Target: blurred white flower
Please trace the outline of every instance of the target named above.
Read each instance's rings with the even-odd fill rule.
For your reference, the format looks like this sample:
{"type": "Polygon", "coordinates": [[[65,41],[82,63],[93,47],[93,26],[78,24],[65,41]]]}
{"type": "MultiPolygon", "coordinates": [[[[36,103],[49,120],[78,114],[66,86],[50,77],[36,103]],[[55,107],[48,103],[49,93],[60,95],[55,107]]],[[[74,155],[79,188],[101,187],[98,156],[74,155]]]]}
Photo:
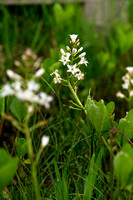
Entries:
{"type": "Polygon", "coordinates": [[[73,65],[67,65],[68,69],[67,72],[71,72],[73,75],[80,71],[78,68],[75,67],[78,65],[75,64],[73,65]]]}
{"type": "Polygon", "coordinates": [[[17,91],[22,89],[21,88],[22,83],[20,81],[16,81],[11,84],[11,85],[13,89],[17,91]]]}
{"type": "Polygon", "coordinates": [[[0,94],[1,97],[9,96],[14,95],[14,91],[11,86],[11,85],[7,83],[7,84],[4,85],[0,94]]]}
{"type": "Polygon", "coordinates": [[[75,48],[72,49],[72,54],[76,54],[77,53],[77,49],[75,48]]]}
{"type": "Polygon", "coordinates": [[[83,58],[86,54],[86,52],[84,52],[78,56],[81,58],[83,58]]]}
{"type": "Polygon", "coordinates": [[[47,93],[42,92],[40,94],[39,92],[39,96],[38,94],[39,98],[38,103],[45,106],[45,108],[49,109],[50,107],[50,102],[53,101],[53,97],[46,94],[47,93]]]}
{"type": "Polygon", "coordinates": [[[27,82],[27,86],[28,90],[34,91],[38,91],[40,86],[39,87],[39,83],[38,85],[34,80],[31,80],[27,82]]]}
{"type": "Polygon", "coordinates": [[[119,91],[116,93],[117,98],[118,97],[123,98],[126,96],[124,94],[119,91]]]}
{"type": "Polygon", "coordinates": [[[44,147],[48,145],[50,138],[49,136],[44,136],[46,135],[42,136],[41,143],[42,147],[44,147]]]}
{"type": "Polygon", "coordinates": [[[83,47],[82,47],[77,51],[80,52],[83,50],[83,47]]]}
{"type": "Polygon", "coordinates": [[[75,42],[77,38],[78,35],[74,34],[70,35],[69,35],[73,43],[74,42],[75,42]]]}
{"type": "Polygon", "coordinates": [[[42,68],[38,70],[35,74],[36,77],[40,77],[44,74],[45,70],[42,68]]]}
{"type": "Polygon", "coordinates": [[[133,73],[133,66],[128,66],[130,67],[126,67],[126,69],[129,73],[133,73]]]}
{"type": "Polygon", "coordinates": [[[9,78],[17,80],[20,80],[21,78],[21,76],[16,73],[15,73],[11,70],[7,70],[7,74],[9,78]]]}
{"type": "Polygon", "coordinates": [[[79,80],[83,80],[84,79],[84,75],[81,71],[75,75],[75,79],[76,78],[79,80]]]}
{"type": "Polygon", "coordinates": [[[86,67],[88,63],[88,61],[83,57],[81,57],[81,59],[79,63],[78,64],[80,65],[85,64],[86,67]]]}
{"type": "Polygon", "coordinates": [[[129,96],[133,96],[133,91],[132,89],[129,93],[129,96]]]}

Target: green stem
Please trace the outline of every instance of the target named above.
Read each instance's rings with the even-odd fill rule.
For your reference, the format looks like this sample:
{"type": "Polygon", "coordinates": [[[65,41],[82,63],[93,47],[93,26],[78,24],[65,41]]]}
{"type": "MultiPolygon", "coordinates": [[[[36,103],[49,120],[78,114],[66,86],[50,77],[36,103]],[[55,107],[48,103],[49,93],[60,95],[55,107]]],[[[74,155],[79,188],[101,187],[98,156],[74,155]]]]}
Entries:
{"type": "Polygon", "coordinates": [[[36,166],[33,159],[34,156],[32,144],[32,141],[30,137],[30,131],[28,125],[28,121],[25,121],[24,126],[25,133],[28,147],[28,154],[31,164],[31,170],[33,182],[34,188],[36,199],[37,200],[41,200],[39,189],[37,177],[37,171],[36,166]]]}
{"type": "Polygon", "coordinates": [[[67,80],[68,84],[69,87],[72,93],[76,100],[79,105],[84,111],[86,114],[86,111],[78,97],[76,93],[71,85],[69,80],[67,80]]]}

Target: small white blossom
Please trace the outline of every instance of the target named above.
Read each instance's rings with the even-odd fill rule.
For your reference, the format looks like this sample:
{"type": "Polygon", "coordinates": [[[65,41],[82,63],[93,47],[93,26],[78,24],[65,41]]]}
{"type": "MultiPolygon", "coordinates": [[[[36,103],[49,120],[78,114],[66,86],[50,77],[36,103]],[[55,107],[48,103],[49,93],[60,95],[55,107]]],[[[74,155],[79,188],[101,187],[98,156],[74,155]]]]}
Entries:
{"type": "Polygon", "coordinates": [[[62,54],[61,59],[59,61],[63,62],[63,65],[65,65],[69,63],[70,61],[70,59],[69,58],[71,54],[67,52],[66,54],[65,51],[62,49],[60,49],[60,50],[62,54]]]}
{"type": "Polygon", "coordinates": [[[83,58],[86,54],[86,52],[84,52],[78,56],[81,58],[83,58]]]}
{"type": "Polygon", "coordinates": [[[44,105],[48,110],[50,107],[50,102],[53,101],[53,97],[46,94],[47,93],[42,92],[40,93],[39,94],[39,98],[38,103],[42,105],[44,105]]]}
{"type": "Polygon", "coordinates": [[[81,59],[79,63],[78,64],[80,65],[85,64],[86,67],[88,63],[88,61],[83,57],[81,57],[81,59]]]}
{"type": "Polygon", "coordinates": [[[14,91],[11,86],[10,84],[5,84],[3,87],[1,92],[0,95],[2,97],[14,95],[14,91]]]}
{"type": "Polygon", "coordinates": [[[84,75],[81,71],[75,75],[75,79],[76,78],[79,80],[83,80],[84,79],[84,75]]]}
{"type": "Polygon", "coordinates": [[[128,66],[130,67],[126,67],[126,69],[129,73],[133,73],[133,66],[128,66]]]}
{"type": "Polygon", "coordinates": [[[130,80],[130,81],[133,86],[133,79],[130,80]]]}
{"type": "Polygon", "coordinates": [[[73,65],[67,65],[68,69],[67,72],[70,72],[74,75],[81,70],[78,70],[80,69],[75,67],[78,65],[75,64],[73,65]]]}
{"type": "Polygon", "coordinates": [[[77,53],[77,49],[75,48],[72,49],[72,54],[76,54],[77,53]]]}
{"type": "Polygon", "coordinates": [[[132,89],[129,93],[129,96],[133,96],[133,91],[132,89]]]}
{"type": "Polygon", "coordinates": [[[27,86],[28,90],[37,91],[38,91],[40,86],[39,87],[39,83],[38,85],[34,80],[31,80],[27,82],[27,86]]]}
{"type": "Polygon", "coordinates": [[[7,70],[7,74],[9,78],[17,80],[20,80],[21,78],[21,76],[16,73],[15,73],[11,70],[7,70]]]}
{"type": "Polygon", "coordinates": [[[120,92],[117,92],[116,96],[122,98],[126,97],[125,96],[124,94],[119,91],[120,92]]]}
{"type": "Polygon", "coordinates": [[[70,47],[68,46],[66,46],[67,51],[70,51],[70,47]]]}
{"type": "Polygon", "coordinates": [[[80,52],[83,50],[83,47],[82,47],[77,51],[80,52]]]}
{"type": "Polygon", "coordinates": [[[28,112],[31,113],[35,112],[34,111],[34,109],[32,105],[31,104],[28,108],[28,112]]]}
{"type": "Polygon", "coordinates": [[[17,91],[22,89],[21,88],[22,83],[20,81],[16,81],[11,84],[11,85],[13,89],[17,91]]]}
{"type": "Polygon", "coordinates": [[[124,82],[126,83],[122,84],[122,88],[124,89],[128,89],[130,84],[130,82],[124,82]]]}
{"type": "Polygon", "coordinates": [[[58,70],[57,69],[52,73],[49,75],[53,76],[51,75],[60,76],[58,73],[58,70]]]}
{"type": "Polygon", "coordinates": [[[48,145],[50,138],[51,137],[47,136],[44,135],[41,140],[41,144],[43,148],[44,147],[48,145]]]}
{"type": "Polygon", "coordinates": [[[72,34],[73,35],[69,35],[73,43],[74,42],[75,42],[77,38],[78,35],[72,34]]]}
{"type": "Polygon", "coordinates": [[[20,66],[21,63],[17,60],[15,60],[14,63],[15,66],[20,66]]]}
{"type": "Polygon", "coordinates": [[[53,79],[55,84],[60,83],[61,83],[61,78],[57,76],[53,79]]]}
{"type": "Polygon", "coordinates": [[[34,95],[33,91],[32,91],[28,89],[24,90],[20,90],[16,93],[16,97],[22,101],[36,102],[34,100],[35,95],[34,95]]]}
{"type": "Polygon", "coordinates": [[[40,77],[44,74],[45,70],[42,68],[38,70],[35,74],[36,77],[40,77]]]}

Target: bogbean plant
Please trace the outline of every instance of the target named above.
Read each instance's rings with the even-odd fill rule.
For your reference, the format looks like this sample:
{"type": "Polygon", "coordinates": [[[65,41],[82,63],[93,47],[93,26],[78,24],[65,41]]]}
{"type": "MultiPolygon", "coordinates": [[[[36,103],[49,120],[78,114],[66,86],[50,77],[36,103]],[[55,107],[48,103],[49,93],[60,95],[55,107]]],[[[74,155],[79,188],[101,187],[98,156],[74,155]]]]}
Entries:
{"type": "MultiPolygon", "coordinates": [[[[50,102],[53,101],[53,97],[48,95],[40,90],[40,84],[38,83],[38,79],[43,75],[44,71],[44,69],[39,69],[29,78],[31,79],[24,78],[18,74],[13,72],[12,70],[7,70],[7,74],[8,76],[11,80],[11,82],[5,84],[2,88],[1,92],[0,97],[3,98],[7,96],[14,96],[23,103],[25,115],[23,120],[21,121],[18,120],[12,116],[7,116],[3,114],[3,118],[8,119],[16,129],[25,135],[26,141],[22,138],[16,138],[16,144],[17,142],[18,146],[16,149],[18,154],[21,158],[27,152],[28,152],[29,162],[31,166],[31,171],[33,183],[35,194],[37,200],[41,200],[40,192],[38,184],[37,173],[37,168],[36,170],[41,155],[43,151],[45,146],[49,143],[49,136],[42,136],[40,147],[39,151],[38,152],[36,156],[33,147],[33,143],[31,135],[31,130],[33,131],[34,130],[45,124],[45,121],[40,121],[32,126],[31,128],[30,125],[30,121],[36,109],[37,104],[41,106],[43,106],[47,109],[51,108],[50,107],[50,102]]],[[[7,177],[7,181],[4,181],[5,177],[3,177],[2,170],[0,167],[0,179],[1,183],[0,186],[0,190],[9,182],[12,177],[7,177]]],[[[8,165],[8,170],[10,170],[10,166],[8,162],[6,163],[4,159],[9,156],[7,156],[5,152],[5,158],[3,158],[1,165],[5,165],[5,169],[8,165]]],[[[18,164],[18,160],[16,160],[16,164],[12,167],[14,172],[18,164]]],[[[17,106],[17,102],[15,99],[15,106],[17,106]]],[[[1,152],[1,158],[2,156],[3,151],[1,152]]]]}
{"type": "MultiPolygon", "coordinates": [[[[58,69],[57,69],[50,74],[53,78],[55,84],[61,84],[64,86],[69,88],[73,96],[74,100],[69,100],[70,105],[69,108],[83,112],[79,121],[79,125],[83,129],[87,144],[88,144],[86,152],[88,152],[88,157],[90,161],[89,168],[89,172],[86,179],[82,199],[86,200],[90,200],[94,197],[105,199],[120,199],[124,191],[128,191],[128,199],[131,199],[132,195],[133,179],[133,150],[131,146],[133,146],[131,139],[133,138],[132,130],[133,124],[133,110],[130,110],[127,114],[125,118],[121,119],[118,123],[114,121],[114,114],[113,114],[115,106],[113,102],[109,102],[106,106],[103,100],[97,101],[93,100],[89,94],[84,104],[81,101],[78,94],[78,84],[83,80],[85,75],[82,71],[82,67],[84,64],[87,68],[88,62],[85,57],[86,53],[82,52],[84,47],[80,47],[80,41],[77,39],[78,35],[72,34],[70,37],[70,47],[66,46],[66,50],[61,49],[61,57],[60,61],[63,65],[64,77],[60,75],[58,69]],[[101,193],[99,191],[99,196],[96,196],[94,189],[97,182],[103,187],[107,185],[108,193],[101,193]],[[110,159],[109,169],[105,170],[106,166],[102,167],[105,161],[109,151],[110,159]],[[113,181],[116,176],[117,182],[113,181]]],[[[45,93],[40,91],[40,86],[37,80],[44,74],[44,69],[40,67],[34,74],[30,75],[30,81],[27,77],[27,73],[24,79],[23,77],[10,70],[7,70],[7,74],[11,80],[11,82],[5,84],[1,90],[1,98],[5,98],[7,96],[14,96],[17,98],[14,100],[17,107],[17,99],[22,102],[25,109],[23,119],[17,120],[14,116],[2,114],[3,118],[11,121],[12,125],[25,135],[26,141],[21,138],[16,138],[16,142],[23,148],[16,148],[19,157],[24,156],[27,152],[25,147],[27,147],[28,151],[29,162],[31,166],[31,171],[36,200],[41,200],[40,190],[37,177],[37,165],[44,148],[49,142],[49,136],[43,135],[39,151],[36,156],[33,147],[33,143],[31,135],[31,130],[34,130],[44,125],[46,121],[40,121],[31,127],[30,128],[30,123],[38,105],[44,106],[46,109],[50,109],[50,104],[53,100],[53,97],[48,95],[45,93]]],[[[4,150],[0,150],[0,157],[2,158],[0,161],[0,190],[2,190],[11,180],[18,166],[18,158],[11,158],[4,150]],[[12,168],[12,172],[7,174],[10,176],[3,176],[3,171],[10,168],[12,168]]],[[[56,199],[69,199],[69,196],[66,183],[64,177],[61,178],[56,182],[55,193],[56,199]]],[[[127,90],[132,82],[130,78],[132,68],[127,68],[128,74],[123,78],[125,82],[123,86],[127,90]]],[[[60,178],[60,174],[57,168],[57,164],[55,162],[55,170],[60,178]]],[[[117,96],[125,97],[120,91],[117,96]]],[[[21,65],[17,60],[15,64],[19,66],[21,65]]],[[[26,54],[32,52],[28,50],[26,54]]],[[[21,59],[25,60],[25,56],[21,59]]]]}

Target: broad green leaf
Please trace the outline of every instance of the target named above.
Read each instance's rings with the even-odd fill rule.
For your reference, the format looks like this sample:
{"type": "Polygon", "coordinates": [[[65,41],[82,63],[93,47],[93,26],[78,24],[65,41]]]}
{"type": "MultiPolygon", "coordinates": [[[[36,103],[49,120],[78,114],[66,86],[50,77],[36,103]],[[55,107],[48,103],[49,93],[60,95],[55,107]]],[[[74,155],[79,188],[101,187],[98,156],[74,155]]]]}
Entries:
{"type": "Polygon", "coordinates": [[[0,149],[0,191],[4,189],[4,187],[8,185],[8,183],[9,185],[13,177],[14,176],[19,163],[19,159],[17,157],[15,158],[11,158],[4,149],[0,149]]]}
{"type": "Polygon", "coordinates": [[[20,121],[22,121],[22,120],[25,116],[26,112],[25,108],[22,102],[19,101],[21,100],[19,100],[15,97],[14,97],[10,106],[10,109],[13,115],[20,121]]]}
{"type": "Polygon", "coordinates": [[[90,104],[89,103],[88,110],[88,116],[92,124],[95,128],[98,133],[101,133],[105,119],[106,108],[103,101],[101,99],[101,101],[95,104],[94,103],[90,104]]]}
{"type": "Polygon", "coordinates": [[[109,112],[110,116],[113,114],[115,107],[115,106],[114,102],[109,102],[107,105],[107,111],[109,112]]]}
{"type": "Polygon", "coordinates": [[[120,151],[122,152],[120,152],[115,156],[114,161],[114,172],[117,179],[119,183],[120,187],[125,187],[132,183],[133,179],[133,160],[127,153],[120,151]]]}
{"type": "Polygon", "coordinates": [[[96,161],[95,163],[95,155],[94,153],[91,159],[89,172],[85,186],[84,193],[84,200],[91,200],[92,198],[94,186],[96,181],[97,173],[100,168],[101,163],[103,154],[104,154],[104,148],[102,145],[102,148],[101,148],[96,161]]]}
{"type": "Polygon", "coordinates": [[[24,138],[20,138],[16,137],[15,141],[15,145],[17,153],[20,159],[21,158],[27,153],[27,143],[25,139],[24,138]]]}
{"type": "MultiPolygon", "coordinates": [[[[129,123],[131,122],[126,119],[121,119],[119,123],[118,129],[121,131],[119,132],[121,132],[125,135],[127,135],[125,136],[129,138],[127,139],[132,139],[133,137],[133,124],[131,123],[129,123]]],[[[122,138],[123,143],[127,142],[127,140],[124,136],[120,135],[119,134],[119,138],[122,138]]]]}
{"type": "Polygon", "coordinates": [[[129,111],[125,118],[127,120],[131,123],[133,124],[133,109],[129,111]]]}

